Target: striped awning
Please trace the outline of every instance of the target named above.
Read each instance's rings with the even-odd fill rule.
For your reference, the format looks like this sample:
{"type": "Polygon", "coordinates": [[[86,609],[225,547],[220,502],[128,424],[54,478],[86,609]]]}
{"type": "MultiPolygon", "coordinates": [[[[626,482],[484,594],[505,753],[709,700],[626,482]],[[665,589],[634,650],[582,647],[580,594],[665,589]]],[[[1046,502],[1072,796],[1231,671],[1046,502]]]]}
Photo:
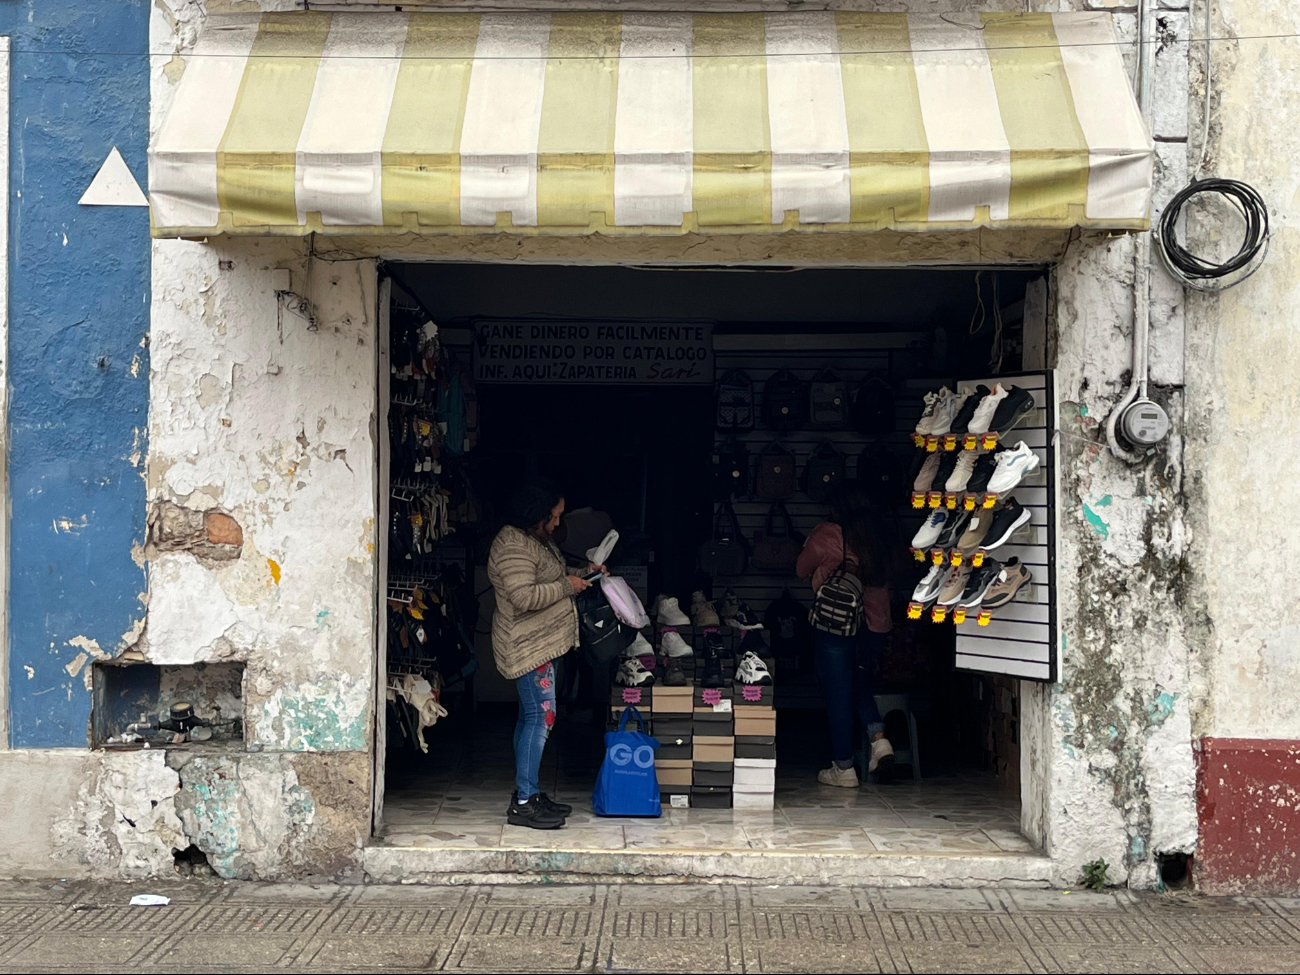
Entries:
{"type": "Polygon", "coordinates": [[[154,236],[447,233],[616,234],[1087,227],[1138,230],[1147,228],[1154,149],[1129,83],[1109,15],[1102,13],[1000,14],[938,17],[854,12],[762,13],[327,13],[314,11],[211,18],[193,51],[150,151],[150,195],[154,236]]]}

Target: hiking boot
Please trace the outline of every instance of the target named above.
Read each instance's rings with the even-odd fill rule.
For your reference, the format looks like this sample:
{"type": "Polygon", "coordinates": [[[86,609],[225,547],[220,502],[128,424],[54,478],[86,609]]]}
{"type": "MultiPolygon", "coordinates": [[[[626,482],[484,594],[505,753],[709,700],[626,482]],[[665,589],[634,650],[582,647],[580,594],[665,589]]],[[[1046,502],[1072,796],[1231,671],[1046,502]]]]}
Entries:
{"type": "Polygon", "coordinates": [[[706,640],[704,663],[701,685],[705,688],[719,688],[723,686],[723,680],[721,668],[722,649],[720,645],[721,641],[712,635],[706,640]]]}
{"type": "Polygon", "coordinates": [[[665,657],[664,670],[664,685],[674,687],[685,686],[688,682],[681,665],[680,658],[670,657],[665,657]]]}
{"type": "Polygon", "coordinates": [[[692,622],[698,628],[717,627],[721,626],[721,621],[713,604],[705,598],[703,591],[696,591],[693,595],[690,614],[692,622]]]}
{"type": "Polygon", "coordinates": [[[561,828],[565,825],[566,817],[550,809],[543,803],[540,792],[521,803],[515,795],[507,813],[507,820],[510,825],[545,830],[561,828]]]}

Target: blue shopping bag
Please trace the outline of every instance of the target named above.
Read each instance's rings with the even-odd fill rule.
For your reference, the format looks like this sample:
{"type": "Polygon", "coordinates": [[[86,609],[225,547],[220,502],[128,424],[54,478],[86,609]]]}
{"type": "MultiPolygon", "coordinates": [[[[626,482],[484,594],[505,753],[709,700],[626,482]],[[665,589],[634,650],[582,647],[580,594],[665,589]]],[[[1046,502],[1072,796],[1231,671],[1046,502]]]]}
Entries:
{"type": "Polygon", "coordinates": [[[642,731],[626,731],[629,716],[635,715],[639,727],[644,729],[644,722],[637,708],[627,707],[624,711],[618,730],[605,733],[605,757],[599,771],[592,799],[593,811],[601,816],[657,817],[661,815],[660,794],[654,760],[659,741],[642,731]]]}

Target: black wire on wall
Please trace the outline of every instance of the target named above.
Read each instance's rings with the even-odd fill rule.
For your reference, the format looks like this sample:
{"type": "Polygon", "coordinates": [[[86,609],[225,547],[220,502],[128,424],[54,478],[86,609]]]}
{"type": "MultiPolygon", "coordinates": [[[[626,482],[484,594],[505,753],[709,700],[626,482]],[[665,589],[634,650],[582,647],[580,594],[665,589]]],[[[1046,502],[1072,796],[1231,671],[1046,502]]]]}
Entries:
{"type": "Polygon", "coordinates": [[[1255,273],[1264,261],[1255,259],[1266,251],[1269,237],[1269,219],[1267,207],[1261,195],[1250,185],[1236,180],[1219,178],[1196,179],[1173,197],[1160,216],[1156,236],[1162,258],[1172,274],[1186,285],[1199,290],[1221,290],[1239,283],[1255,273]],[[1201,257],[1187,249],[1178,239],[1178,223],[1185,207],[1193,199],[1204,194],[1220,196],[1238,211],[1245,222],[1245,232],[1237,252],[1225,261],[1214,261],[1201,257]],[[1241,276],[1231,281],[1222,280],[1244,271],[1241,276]]]}

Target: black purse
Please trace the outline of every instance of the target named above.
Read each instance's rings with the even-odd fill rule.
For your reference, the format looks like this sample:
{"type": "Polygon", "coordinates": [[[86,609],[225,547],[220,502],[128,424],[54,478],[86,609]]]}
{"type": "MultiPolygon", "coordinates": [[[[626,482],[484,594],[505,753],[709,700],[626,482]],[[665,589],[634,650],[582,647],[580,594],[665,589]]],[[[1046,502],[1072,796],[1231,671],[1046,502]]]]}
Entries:
{"type": "Polygon", "coordinates": [[[635,630],[630,638],[621,626],[615,611],[599,585],[594,585],[576,595],[575,599],[579,620],[579,639],[580,647],[590,661],[596,664],[607,664],[617,658],[635,637],[635,630]]]}
{"type": "Polygon", "coordinates": [[[700,570],[716,576],[732,576],[744,574],[748,565],[749,545],[741,531],[738,519],[730,503],[724,501],[719,508],[715,521],[713,536],[698,548],[698,563],[700,570]]]}

